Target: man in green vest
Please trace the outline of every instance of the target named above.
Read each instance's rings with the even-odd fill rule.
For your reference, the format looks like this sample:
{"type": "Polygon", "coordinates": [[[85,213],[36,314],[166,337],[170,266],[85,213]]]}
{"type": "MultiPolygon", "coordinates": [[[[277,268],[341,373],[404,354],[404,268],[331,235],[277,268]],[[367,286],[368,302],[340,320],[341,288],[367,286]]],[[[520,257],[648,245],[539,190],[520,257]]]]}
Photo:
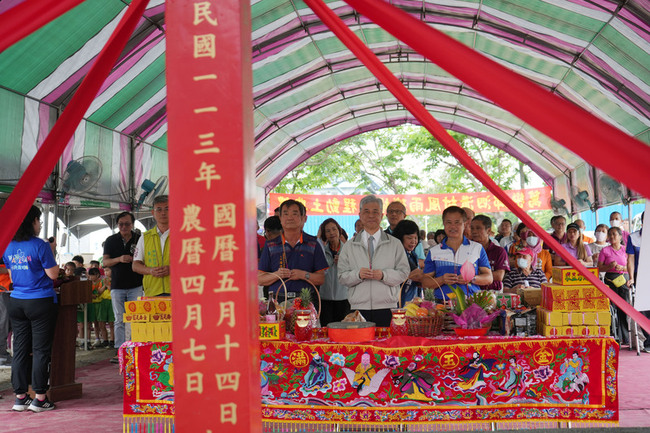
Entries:
{"type": "Polygon", "coordinates": [[[171,296],[169,270],[169,217],[168,196],[164,195],[155,197],[152,212],[156,226],[146,232],[139,238],[133,260],[133,271],[143,275],[143,286],[145,297],[171,296]]]}

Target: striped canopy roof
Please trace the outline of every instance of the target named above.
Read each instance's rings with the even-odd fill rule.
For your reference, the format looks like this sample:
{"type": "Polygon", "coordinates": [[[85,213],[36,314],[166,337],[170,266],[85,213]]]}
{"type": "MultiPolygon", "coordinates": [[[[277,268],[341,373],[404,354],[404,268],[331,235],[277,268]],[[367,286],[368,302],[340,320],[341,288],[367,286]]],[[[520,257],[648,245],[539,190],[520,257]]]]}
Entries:
{"type": "MultiPolygon", "coordinates": [[[[391,3],[564,98],[575,103],[645,143],[650,143],[650,2],[642,0],[620,1],[598,0],[391,0],[391,3]]],[[[416,121],[300,0],[251,0],[256,185],[268,191],[298,164],[333,143],[361,132],[416,121]]],[[[71,160],[90,155],[98,157],[104,167],[96,188],[80,196],[113,203],[129,203],[136,199],[136,188],[146,178],[154,180],[167,173],[164,0],[151,0],[141,22],[62,157],[62,172],[71,160]]],[[[127,7],[123,0],[88,0],[0,54],[0,184],[15,184],[60,112],[64,109],[127,7]]],[[[561,193],[571,179],[574,184],[589,183],[593,173],[582,159],[501,108],[427,60],[340,1],[325,2],[353,30],[423,104],[444,127],[483,139],[527,163],[534,171],[561,193]]],[[[6,0],[0,3],[0,14],[21,1],[6,0]]],[[[494,83],[507,91],[507,83],[494,83]]]]}

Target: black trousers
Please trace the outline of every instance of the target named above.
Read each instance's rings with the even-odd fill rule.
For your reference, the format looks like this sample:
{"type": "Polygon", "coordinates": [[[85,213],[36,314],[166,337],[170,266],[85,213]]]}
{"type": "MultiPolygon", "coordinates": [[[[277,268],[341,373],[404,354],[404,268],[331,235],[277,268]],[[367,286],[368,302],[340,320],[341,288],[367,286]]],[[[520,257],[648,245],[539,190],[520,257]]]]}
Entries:
{"type": "Polygon", "coordinates": [[[27,392],[31,377],[31,385],[36,394],[44,394],[49,386],[49,371],[55,325],[58,312],[58,306],[52,297],[36,299],[19,299],[10,297],[8,310],[14,337],[13,347],[14,351],[12,365],[12,385],[16,394],[22,394],[27,392]],[[31,353],[33,358],[29,359],[31,353]]]}
{"type": "MultiPolygon", "coordinates": [[[[628,303],[630,302],[630,288],[626,285],[616,288],[612,282],[612,280],[620,275],[624,275],[626,282],[628,279],[628,274],[608,273],[605,274],[605,283],[616,293],[628,303]]],[[[620,333],[620,340],[621,344],[629,344],[629,328],[627,320],[627,315],[620,307],[616,306],[618,321],[618,325],[620,333]]]]}
{"type": "Polygon", "coordinates": [[[328,324],[332,322],[338,322],[342,321],[345,316],[350,313],[350,305],[348,300],[322,300],[321,316],[320,317],[321,326],[324,327],[328,324]]]}
{"type": "Polygon", "coordinates": [[[388,309],[362,310],[358,310],[368,322],[374,322],[377,327],[389,327],[392,319],[392,313],[390,308],[388,309]]]}

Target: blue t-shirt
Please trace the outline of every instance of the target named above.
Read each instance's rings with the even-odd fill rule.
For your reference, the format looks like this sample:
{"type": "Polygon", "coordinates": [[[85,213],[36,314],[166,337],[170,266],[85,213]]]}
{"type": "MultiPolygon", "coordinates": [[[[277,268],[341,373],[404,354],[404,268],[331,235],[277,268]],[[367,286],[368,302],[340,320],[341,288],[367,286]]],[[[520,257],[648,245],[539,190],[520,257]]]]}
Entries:
{"type": "MultiPolygon", "coordinates": [[[[283,235],[266,242],[262,251],[258,265],[258,270],[266,272],[276,272],[279,268],[296,269],[300,269],[309,272],[314,272],[327,269],[329,266],[322,247],[318,242],[316,237],[310,235],[303,232],[299,241],[294,248],[284,241],[283,235]]],[[[311,285],[302,280],[285,280],[286,287],[288,292],[299,292],[303,287],[311,288],[311,285]]],[[[278,280],[269,287],[269,291],[273,291],[282,290],[280,281],[278,280]]]]}
{"type": "MultiPolygon", "coordinates": [[[[428,273],[435,272],[435,276],[441,276],[447,273],[452,273],[460,276],[460,267],[467,261],[474,264],[475,274],[479,274],[479,267],[490,268],[490,263],[486,253],[481,244],[469,240],[463,236],[463,242],[456,252],[446,244],[447,238],[443,239],[441,243],[431,248],[425,260],[424,273],[428,273]]],[[[480,287],[474,284],[459,285],[468,296],[480,290],[480,287]]],[[[446,284],[441,287],[445,295],[451,293],[451,288],[446,284]]],[[[436,299],[444,299],[440,289],[435,289],[435,295],[436,299]]]]}
{"type": "Polygon", "coordinates": [[[37,299],[50,297],[57,298],[53,286],[53,280],[48,277],[45,270],[57,265],[49,244],[44,240],[33,236],[30,240],[18,242],[16,241],[11,241],[3,256],[6,267],[11,270],[11,276],[13,283],[13,290],[10,297],[21,299],[37,299]]]}

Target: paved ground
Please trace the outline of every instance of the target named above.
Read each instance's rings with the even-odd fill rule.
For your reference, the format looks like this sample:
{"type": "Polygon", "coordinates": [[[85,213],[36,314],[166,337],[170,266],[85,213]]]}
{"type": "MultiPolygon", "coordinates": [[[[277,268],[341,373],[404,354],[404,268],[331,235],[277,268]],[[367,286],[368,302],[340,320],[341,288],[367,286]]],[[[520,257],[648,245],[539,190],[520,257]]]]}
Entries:
{"type": "MultiPolygon", "coordinates": [[[[78,368],[99,362],[100,361],[111,358],[117,353],[116,349],[103,348],[99,349],[96,349],[85,351],[81,349],[76,349],[76,368],[78,368]]],[[[11,388],[11,368],[7,367],[0,367],[0,392],[11,388]]]]}

